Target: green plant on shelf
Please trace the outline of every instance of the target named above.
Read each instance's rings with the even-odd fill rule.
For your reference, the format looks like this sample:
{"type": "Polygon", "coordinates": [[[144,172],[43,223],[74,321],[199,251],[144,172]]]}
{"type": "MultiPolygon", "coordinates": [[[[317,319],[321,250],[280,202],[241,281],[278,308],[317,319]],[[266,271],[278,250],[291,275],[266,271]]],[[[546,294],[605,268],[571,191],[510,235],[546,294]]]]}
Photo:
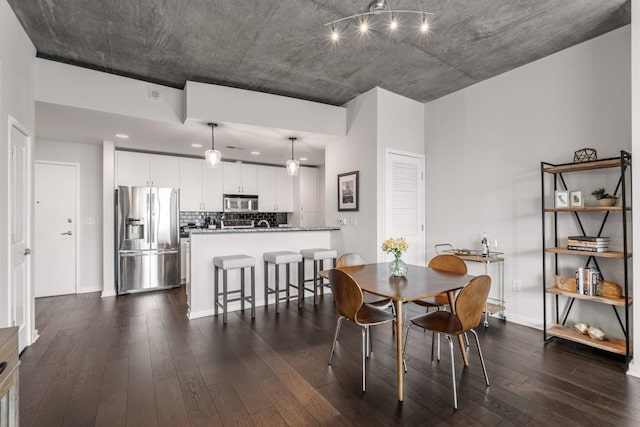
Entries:
{"type": "Polygon", "coordinates": [[[606,192],[605,188],[599,188],[597,189],[591,193],[597,200],[608,199],[617,199],[618,197],[614,195],[612,195],[606,192]]]}

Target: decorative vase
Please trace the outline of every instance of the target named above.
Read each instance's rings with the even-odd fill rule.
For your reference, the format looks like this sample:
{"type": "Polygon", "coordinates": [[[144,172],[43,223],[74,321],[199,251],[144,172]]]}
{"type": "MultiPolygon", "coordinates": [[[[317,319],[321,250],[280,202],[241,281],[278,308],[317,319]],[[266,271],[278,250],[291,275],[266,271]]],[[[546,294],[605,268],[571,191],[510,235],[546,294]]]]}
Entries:
{"type": "Polygon", "coordinates": [[[610,207],[615,205],[617,200],[618,199],[613,199],[608,198],[604,199],[600,199],[599,202],[600,206],[605,207],[610,207]]]}
{"type": "Polygon", "coordinates": [[[391,276],[398,277],[404,276],[408,270],[407,266],[404,261],[401,260],[400,255],[394,255],[395,259],[389,264],[389,269],[391,276]]]}

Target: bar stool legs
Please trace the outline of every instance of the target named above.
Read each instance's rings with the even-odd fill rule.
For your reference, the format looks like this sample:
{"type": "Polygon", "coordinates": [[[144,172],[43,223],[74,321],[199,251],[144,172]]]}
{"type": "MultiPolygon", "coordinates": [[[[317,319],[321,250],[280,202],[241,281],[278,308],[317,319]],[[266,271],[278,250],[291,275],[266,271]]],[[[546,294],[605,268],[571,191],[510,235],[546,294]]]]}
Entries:
{"type": "Polygon", "coordinates": [[[243,313],[245,309],[245,302],[251,302],[251,316],[255,319],[255,259],[245,255],[233,255],[229,256],[214,257],[213,261],[214,265],[214,315],[218,316],[220,307],[223,311],[223,323],[227,324],[228,306],[228,302],[240,301],[241,309],[243,313]],[[240,269],[240,289],[232,291],[228,291],[228,269],[240,269]],[[251,268],[251,295],[247,296],[245,290],[246,281],[245,280],[245,268],[251,268]],[[222,270],[222,292],[220,292],[219,279],[219,270],[222,270]],[[229,294],[235,294],[237,293],[241,295],[237,298],[229,298],[229,294]],[[222,296],[222,303],[220,303],[220,296],[222,296]]]}
{"type": "Polygon", "coordinates": [[[276,313],[279,313],[279,305],[281,300],[289,301],[291,297],[290,287],[295,287],[298,291],[296,296],[298,299],[298,307],[301,304],[299,291],[301,287],[300,283],[300,273],[298,277],[298,284],[294,285],[290,283],[291,276],[290,272],[291,264],[297,264],[299,268],[302,257],[299,253],[288,251],[280,251],[276,252],[268,252],[263,254],[264,266],[264,285],[265,305],[269,305],[269,294],[275,294],[275,305],[276,313]],[[269,267],[270,263],[274,265],[275,270],[274,274],[275,278],[275,283],[272,288],[269,285],[269,267]],[[285,289],[280,289],[280,266],[285,264],[285,289]],[[280,296],[283,291],[286,297],[282,298],[280,296]]]}

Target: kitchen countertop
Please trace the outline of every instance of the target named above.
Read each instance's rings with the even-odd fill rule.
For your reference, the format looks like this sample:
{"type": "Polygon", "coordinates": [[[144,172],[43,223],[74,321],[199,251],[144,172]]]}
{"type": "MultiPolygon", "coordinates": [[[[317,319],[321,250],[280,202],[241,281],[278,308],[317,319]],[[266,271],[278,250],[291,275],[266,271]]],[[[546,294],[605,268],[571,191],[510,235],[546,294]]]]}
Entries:
{"type": "Polygon", "coordinates": [[[320,231],[331,231],[340,230],[340,227],[275,227],[271,228],[261,227],[254,227],[256,228],[214,229],[195,229],[189,230],[189,234],[214,234],[237,233],[250,233],[281,232],[299,232],[301,231],[305,232],[320,231]]]}

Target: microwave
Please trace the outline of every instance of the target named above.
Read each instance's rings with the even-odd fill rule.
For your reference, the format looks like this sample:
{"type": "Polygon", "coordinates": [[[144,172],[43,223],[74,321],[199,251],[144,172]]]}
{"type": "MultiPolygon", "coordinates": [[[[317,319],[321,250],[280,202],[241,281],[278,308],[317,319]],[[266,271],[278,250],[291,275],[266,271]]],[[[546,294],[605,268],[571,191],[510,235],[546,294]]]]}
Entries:
{"type": "Polygon", "coordinates": [[[224,201],[223,208],[224,212],[258,212],[258,196],[224,195],[224,201]]]}

